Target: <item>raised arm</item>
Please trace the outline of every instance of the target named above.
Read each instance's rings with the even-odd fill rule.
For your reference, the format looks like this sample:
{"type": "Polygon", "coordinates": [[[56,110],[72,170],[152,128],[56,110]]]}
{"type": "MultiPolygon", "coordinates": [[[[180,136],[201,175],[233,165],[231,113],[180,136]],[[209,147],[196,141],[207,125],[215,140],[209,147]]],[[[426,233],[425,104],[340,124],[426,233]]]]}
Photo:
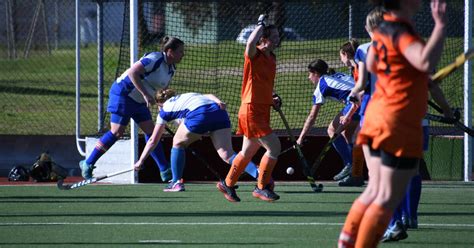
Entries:
{"type": "Polygon", "coordinates": [[[263,14],[259,16],[259,17],[256,28],[253,30],[247,41],[245,53],[249,58],[253,58],[256,54],[257,50],[256,46],[261,37],[262,37],[264,28],[266,24],[266,20],[267,16],[263,14]]]}
{"type": "Polygon", "coordinates": [[[433,0],[431,3],[432,14],[435,24],[434,28],[428,41],[425,46],[420,42],[416,42],[412,44],[404,50],[403,55],[414,67],[423,72],[429,72],[433,71],[440,58],[443,49],[443,45],[445,37],[446,15],[446,2],[442,0],[433,0]]]}

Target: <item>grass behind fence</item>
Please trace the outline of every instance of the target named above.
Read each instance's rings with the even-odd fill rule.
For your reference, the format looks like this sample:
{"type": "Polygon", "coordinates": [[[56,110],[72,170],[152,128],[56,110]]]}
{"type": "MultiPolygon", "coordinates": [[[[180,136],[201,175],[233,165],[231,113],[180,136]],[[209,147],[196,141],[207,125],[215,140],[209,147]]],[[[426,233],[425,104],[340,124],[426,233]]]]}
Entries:
{"type": "MultiPolygon", "coordinates": [[[[41,134],[46,135],[75,134],[75,49],[53,50],[51,56],[44,53],[34,53],[27,59],[20,58],[15,60],[0,59],[0,120],[0,134],[41,134]]],[[[235,130],[241,84],[244,45],[231,41],[224,41],[214,45],[187,45],[184,61],[179,64],[177,73],[171,86],[176,88],[181,92],[196,91],[196,85],[209,85],[205,93],[215,93],[227,102],[231,119],[235,130]],[[215,56],[216,51],[225,51],[230,55],[223,58],[200,60],[198,64],[194,58],[203,54],[215,56]],[[237,74],[214,77],[212,73],[216,68],[223,70],[234,70],[237,74]],[[212,76],[204,76],[209,72],[212,76]]],[[[279,64],[291,64],[297,61],[297,67],[286,71],[278,71],[276,89],[284,100],[283,111],[291,116],[289,120],[291,126],[297,128],[302,126],[310,108],[310,101],[313,87],[307,78],[306,63],[300,62],[320,58],[325,59],[338,70],[347,71],[338,60],[338,46],[328,46],[328,44],[342,44],[343,39],[304,41],[306,49],[296,49],[292,42],[284,42],[281,48],[276,51],[279,64]]],[[[81,49],[81,128],[83,136],[97,133],[97,55],[94,46],[81,49]]],[[[104,60],[104,92],[106,105],[109,87],[114,80],[118,59],[118,47],[107,44],[104,60]]],[[[443,83],[443,89],[451,103],[458,107],[462,107],[462,87],[454,86],[454,79],[462,78],[461,69],[443,83]]],[[[327,125],[341,105],[337,103],[331,103],[322,109],[316,125],[323,127],[327,125]]],[[[453,46],[460,43],[460,38],[449,38],[445,48],[459,53],[453,46]]],[[[284,128],[277,115],[273,113],[272,121],[276,127],[284,128]]],[[[448,59],[445,54],[439,66],[451,63],[452,53],[448,59]]],[[[105,125],[108,129],[108,118],[105,125]]]]}

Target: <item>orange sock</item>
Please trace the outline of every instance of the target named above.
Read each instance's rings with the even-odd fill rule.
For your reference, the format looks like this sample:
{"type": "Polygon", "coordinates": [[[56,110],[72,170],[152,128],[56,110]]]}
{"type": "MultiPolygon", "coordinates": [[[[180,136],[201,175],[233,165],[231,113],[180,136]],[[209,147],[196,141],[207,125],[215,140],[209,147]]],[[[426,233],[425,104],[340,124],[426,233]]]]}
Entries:
{"type": "Polygon", "coordinates": [[[376,247],[383,235],[389,223],[393,213],[392,211],[372,202],[368,208],[361,222],[358,235],[356,241],[356,248],[369,248],[376,247]]]}
{"type": "Polygon", "coordinates": [[[241,155],[241,153],[238,153],[234,159],[225,181],[226,185],[231,187],[235,185],[237,182],[240,176],[243,172],[249,162],[250,162],[251,158],[246,158],[241,155]]]}
{"type": "Polygon", "coordinates": [[[358,199],[356,199],[353,204],[347,216],[341,233],[339,239],[338,243],[339,247],[345,247],[347,248],[354,247],[359,228],[361,222],[363,218],[364,214],[368,207],[368,206],[358,199]]]}
{"type": "Polygon", "coordinates": [[[271,175],[274,168],[277,162],[277,159],[273,159],[265,155],[263,155],[260,162],[259,173],[257,186],[259,187],[257,188],[263,189],[270,181],[271,175]]]}
{"type": "Polygon", "coordinates": [[[365,160],[364,161],[364,156],[362,146],[358,145],[354,145],[352,153],[352,161],[353,159],[352,168],[352,177],[362,177],[363,175],[363,168],[365,160]]]}

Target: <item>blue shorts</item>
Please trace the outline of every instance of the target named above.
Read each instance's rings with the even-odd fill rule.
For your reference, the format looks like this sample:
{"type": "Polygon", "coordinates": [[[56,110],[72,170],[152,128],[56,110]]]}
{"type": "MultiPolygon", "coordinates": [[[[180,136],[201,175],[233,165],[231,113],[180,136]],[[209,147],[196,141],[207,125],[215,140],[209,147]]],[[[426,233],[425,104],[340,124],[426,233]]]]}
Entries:
{"type": "MultiPolygon", "coordinates": [[[[352,105],[352,103],[348,102],[342,110],[341,109],[342,115],[344,115],[349,112],[352,105]]],[[[354,121],[359,121],[361,118],[359,113],[360,111],[360,107],[353,115],[351,120],[354,121]]]]}
{"type": "Polygon", "coordinates": [[[198,134],[203,134],[217,130],[231,127],[230,121],[227,111],[223,110],[216,104],[211,104],[202,106],[188,113],[185,118],[184,124],[190,132],[198,134]]]}
{"type": "Polygon", "coordinates": [[[144,121],[152,120],[151,114],[145,103],[138,103],[131,98],[125,95],[119,95],[111,93],[109,95],[109,100],[108,104],[107,111],[111,113],[111,122],[125,126],[129,123],[131,117],[136,123],[140,123],[144,121]]]}

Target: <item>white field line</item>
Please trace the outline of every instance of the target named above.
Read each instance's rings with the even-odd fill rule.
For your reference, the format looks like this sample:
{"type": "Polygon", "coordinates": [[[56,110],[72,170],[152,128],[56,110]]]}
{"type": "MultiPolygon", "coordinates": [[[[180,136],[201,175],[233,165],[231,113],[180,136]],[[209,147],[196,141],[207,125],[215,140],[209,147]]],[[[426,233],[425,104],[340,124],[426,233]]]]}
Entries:
{"type": "Polygon", "coordinates": [[[171,243],[180,243],[183,241],[179,240],[139,240],[139,243],[168,243],[166,244],[171,243]]]}
{"type": "MultiPolygon", "coordinates": [[[[217,225],[215,226],[230,225],[239,225],[260,226],[271,225],[294,226],[342,226],[344,223],[335,223],[313,222],[172,222],[168,223],[146,222],[52,222],[48,223],[32,222],[6,222],[4,223],[0,223],[0,226],[39,226],[62,225],[137,225],[135,226],[144,225],[171,226],[197,226],[201,225],[206,226],[217,225]]],[[[427,224],[419,223],[418,226],[431,227],[465,227],[474,228],[474,224],[460,224],[450,223],[452,224],[444,223],[443,224],[439,223],[427,224]]]]}

